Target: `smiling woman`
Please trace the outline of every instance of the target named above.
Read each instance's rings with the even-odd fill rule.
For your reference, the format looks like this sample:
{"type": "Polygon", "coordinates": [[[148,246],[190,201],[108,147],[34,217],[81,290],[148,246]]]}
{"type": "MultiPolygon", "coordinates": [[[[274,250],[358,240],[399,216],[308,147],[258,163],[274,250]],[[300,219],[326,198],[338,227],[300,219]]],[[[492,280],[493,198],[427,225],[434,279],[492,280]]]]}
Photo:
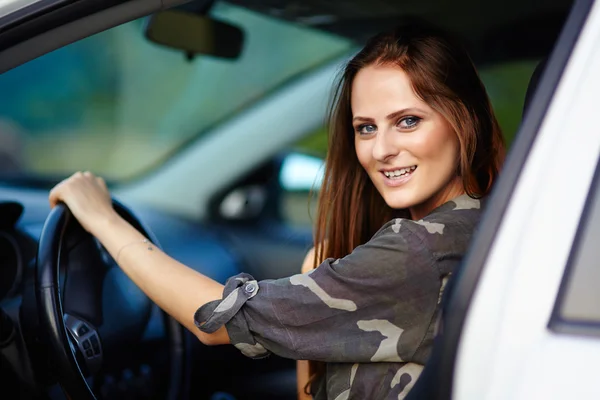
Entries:
{"type": "MultiPolygon", "coordinates": [[[[459,216],[448,214],[449,221],[439,213],[447,207],[454,210],[480,208],[480,203],[470,201],[486,197],[499,172],[504,156],[503,138],[483,85],[469,57],[463,48],[442,32],[414,27],[405,27],[375,37],[348,63],[338,87],[332,114],[327,166],[320,199],[315,238],[316,251],[312,253],[313,266],[333,260],[352,258],[364,246],[373,245],[386,230],[386,221],[395,221],[391,228],[396,234],[405,232],[404,243],[412,241],[404,221],[411,220],[425,227],[428,233],[444,235],[438,244],[432,244],[428,235],[421,237],[410,252],[423,248],[431,250],[432,265],[438,271],[441,289],[459,260],[479,217],[478,213],[467,216],[460,222],[453,220],[459,216]],[[463,223],[467,223],[459,232],[453,230],[463,223]],[[449,260],[435,259],[441,255],[449,260]]],[[[328,365],[326,373],[321,364],[311,363],[313,389],[317,395],[330,390],[329,379],[337,373],[335,367],[328,365]]],[[[409,262],[418,267],[419,255],[411,253],[405,259],[387,258],[373,249],[373,263],[365,263],[365,268],[391,264],[400,268],[402,262],[409,262]]],[[[399,366],[398,372],[406,370],[408,382],[398,393],[405,396],[421,370],[409,363],[399,366]]],[[[427,353],[430,339],[426,333],[410,358],[417,364],[421,364],[420,351],[427,353]]],[[[398,313],[411,313],[411,307],[427,307],[414,298],[398,309],[398,313]]],[[[374,380],[381,366],[361,365],[360,369],[374,380]]],[[[427,278],[415,277],[407,283],[413,291],[426,284],[427,278]]],[[[363,383],[353,385],[351,379],[350,392],[362,393],[370,389],[363,383]]],[[[414,318],[432,317],[437,311],[432,314],[426,312],[414,318]]],[[[417,320],[410,329],[419,330],[417,320]]],[[[430,318],[426,325],[432,327],[430,318]]]]}
{"type": "Polygon", "coordinates": [[[484,88],[465,50],[442,33],[425,29],[400,28],[372,39],[346,66],[334,101],[329,148],[319,204],[314,258],[316,270],[282,279],[259,281],[245,272],[229,279],[224,286],[146,244],[142,235],[113,211],[105,181],[88,172],[75,174],[50,191],[50,204],[66,203],[83,227],[97,237],[131,279],[162,308],[206,344],[232,344],[248,357],[261,358],[271,353],[292,359],[326,363],[327,369],[313,374],[311,392],[317,399],[371,398],[404,398],[415,383],[431,351],[441,295],[446,282],[464,256],[505,153],[502,138],[484,88]]]}

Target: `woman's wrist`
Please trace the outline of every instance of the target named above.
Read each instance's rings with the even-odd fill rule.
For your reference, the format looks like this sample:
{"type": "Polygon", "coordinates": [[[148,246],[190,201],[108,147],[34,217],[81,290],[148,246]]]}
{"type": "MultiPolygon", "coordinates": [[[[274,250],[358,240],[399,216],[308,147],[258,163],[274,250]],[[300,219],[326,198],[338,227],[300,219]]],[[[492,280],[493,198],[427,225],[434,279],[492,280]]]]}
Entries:
{"type": "Polygon", "coordinates": [[[121,224],[125,222],[121,216],[114,210],[112,210],[98,217],[97,217],[95,221],[90,228],[90,233],[102,241],[102,237],[110,234],[121,224]]]}

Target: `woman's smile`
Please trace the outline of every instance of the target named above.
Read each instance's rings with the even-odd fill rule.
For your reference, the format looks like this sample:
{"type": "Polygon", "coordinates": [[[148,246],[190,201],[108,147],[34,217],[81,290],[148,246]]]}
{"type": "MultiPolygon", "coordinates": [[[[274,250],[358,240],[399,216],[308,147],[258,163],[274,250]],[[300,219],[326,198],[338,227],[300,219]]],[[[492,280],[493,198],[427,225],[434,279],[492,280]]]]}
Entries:
{"type": "Polygon", "coordinates": [[[417,165],[407,167],[393,168],[383,169],[380,171],[383,177],[384,185],[391,187],[397,187],[405,184],[411,179],[417,168],[417,165]]]}

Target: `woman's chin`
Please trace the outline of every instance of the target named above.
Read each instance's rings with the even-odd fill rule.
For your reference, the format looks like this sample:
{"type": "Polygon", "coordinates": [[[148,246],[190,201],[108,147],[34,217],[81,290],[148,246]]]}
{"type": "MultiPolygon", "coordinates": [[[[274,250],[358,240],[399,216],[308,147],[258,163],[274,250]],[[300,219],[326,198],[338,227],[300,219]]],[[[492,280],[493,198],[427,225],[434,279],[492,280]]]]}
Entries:
{"type": "Polygon", "coordinates": [[[412,196],[395,196],[391,195],[389,196],[384,196],[384,200],[389,207],[393,209],[407,209],[414,205],[414,202],[411,201],[412,196]]]}
{"type": "Polygon", "coordinates": [[[384,185],[379,186],[379,191],[387,205],[391,208],[396,209],[407,209],[419,203],[419,190],[415,190],[420,186],[411,181],[408,185],[404,185],[397,187],[391,187],[384,185]]]}

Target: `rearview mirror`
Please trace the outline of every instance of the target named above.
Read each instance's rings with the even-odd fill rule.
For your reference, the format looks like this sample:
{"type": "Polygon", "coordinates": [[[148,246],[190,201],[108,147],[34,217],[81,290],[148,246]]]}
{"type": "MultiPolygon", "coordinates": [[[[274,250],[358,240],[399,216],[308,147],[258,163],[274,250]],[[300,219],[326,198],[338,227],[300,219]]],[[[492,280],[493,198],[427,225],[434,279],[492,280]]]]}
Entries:
{"type": "Polygon", "coordinates": [[[236,59],[241,52],[244,35],[241,29],[232,25],[212,19],[206,16],[190,12],[178,10],[168,10],[159,12],[150,17],[145,30],[145,35],[148,40],[163,46],[184,51],[189,56],[201,54],[222,58],[236,59]]]}

